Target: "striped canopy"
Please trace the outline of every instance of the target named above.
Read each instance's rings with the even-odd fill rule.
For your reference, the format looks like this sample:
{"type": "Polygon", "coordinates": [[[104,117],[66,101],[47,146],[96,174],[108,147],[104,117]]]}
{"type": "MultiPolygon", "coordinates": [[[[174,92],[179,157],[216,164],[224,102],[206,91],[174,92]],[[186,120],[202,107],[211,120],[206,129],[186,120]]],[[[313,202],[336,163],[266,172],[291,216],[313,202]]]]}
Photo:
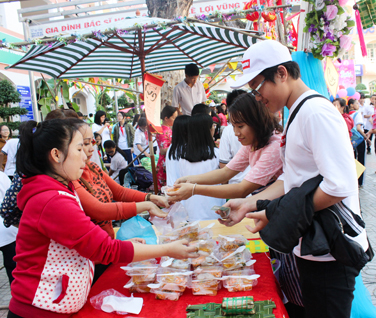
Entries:
{"type": "MultiPolygon", "coordinates": [[[[33,45],[25,56],[19,61],[9,67],[44,73],[56,78],[81,78],[90,77],[129,78],[141,76],[144,70],[152,73],[184,69],[187,64],[194,63],[203,68],[215,63],[237,57],[241,57],[246,49],[256,42],[256,38],[236,31],[199,23],[189,24],[178,23],[170,26],[158,26],[146,30],[141,28],[127,32],[114,31],[106,35],[105,40],[100,34],[84,41],[78,41],[67,45],[58,41],[45,45],[33,45]]],[[[128,26],[134,26],[138,19],[127,19],[122,22],[123,30],[128,26]]],[[[150,22],[161,21],[172,22],[168,20],[149,18],[150,22]]]]}

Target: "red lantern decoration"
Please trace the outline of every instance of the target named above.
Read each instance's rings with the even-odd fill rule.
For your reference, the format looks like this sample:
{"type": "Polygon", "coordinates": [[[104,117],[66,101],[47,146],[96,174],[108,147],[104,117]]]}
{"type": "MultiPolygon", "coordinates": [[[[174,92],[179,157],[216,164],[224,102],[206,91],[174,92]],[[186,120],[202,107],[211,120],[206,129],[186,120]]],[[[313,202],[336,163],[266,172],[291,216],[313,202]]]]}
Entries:
{"type": "Polygon", "coordinates": [[[254,21],[253,22],[258,20],[259,18],[259,14],[256,10],[255,12],[253,12],[249,14],[246,15],[246,19],[250,21],[254,21]]]}
{"type": "Polygon", "coordinates": [[[277,18],[276,14],[274,13],[276,12],[270,12],[266,13],[262,13],[262,17],[263,17],[265,21],[270,22],[272,22],[276,20],[277,18]]]}

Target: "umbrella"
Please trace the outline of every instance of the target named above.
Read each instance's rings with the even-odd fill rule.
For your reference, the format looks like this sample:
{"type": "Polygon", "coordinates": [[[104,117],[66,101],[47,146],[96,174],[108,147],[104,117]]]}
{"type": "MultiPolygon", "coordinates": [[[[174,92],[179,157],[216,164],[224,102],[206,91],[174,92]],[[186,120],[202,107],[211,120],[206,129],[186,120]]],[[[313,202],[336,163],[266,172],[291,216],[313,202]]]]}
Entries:
{"type": "MultiPolygon", "coordinates": [[[[192,62],[203,68],[218,62],[236,57],[241,57],[246,50],[259,39],[265,39],[246,32],[210,24],[206,22],[193,22],[189,18],[179,22],[165,19],[143,17],[123,20],[118,22],[109,30],[94,32],[88,35],[76,35],[66,38],[45,39],[40,41],[46,43],[33,45],[24,57],[9,67],[44,73],[56,78],[100,77],[115,78],[129,78],[143,76],[146,71],[152,73],[185,69],[184,66],[192,62]]],[[[149,142],[155,191],[157,194],[157,186],[154,157],[152,148],[151,135],[149,130],[149,142]]],[[[27,44],[18,42],[18,46],[27,44]]]]}
{"type": "Polygon", "coordinates": [[[146,70],[151,73],[184,69],[187,64],[194,63],[203,68],[223,60],[236,57],[241,57],[246,49],[256,42],[258,37],[233,29],[201,23],[180,23],[170,20],[154,18],[135,18],[122,20],[118,27],[104,32],[94,32],[85,38],[79,35],[73,40],[56,40],[43,44],[33,45],[25,56],[9,67],[44,73],[56,78],[100,77],[115,78],[125,78],[140,77],[146,70]]]}

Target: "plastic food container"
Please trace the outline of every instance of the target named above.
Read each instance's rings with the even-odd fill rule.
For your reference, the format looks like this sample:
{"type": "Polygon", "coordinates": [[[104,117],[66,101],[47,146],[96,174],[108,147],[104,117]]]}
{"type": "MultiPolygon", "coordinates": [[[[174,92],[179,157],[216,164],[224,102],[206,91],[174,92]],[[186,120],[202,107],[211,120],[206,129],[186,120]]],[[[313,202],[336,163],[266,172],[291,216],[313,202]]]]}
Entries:
{"type": "Polygon", "coordinates": [[[156,295],[155,298],[161,300],[168,300],[177,301],[180,297],[181,293],[177,292],[168,292],[157,289],[151,289],[151,291],[150,292],[155,294],[156,295]]]}
{"type": "Polygon", "coordinates": [[[243,235],[237,234],[225,236],[219,235],[218,237],[219,245],[219,249],[222,251],[234,251],[240,247],[242,246],[246,246],[247,242],[247,240],[243,235]]]}
{"type": "Polygon", "coordinates": [[[129,289],[129,292],[132,293],[149,293],[151,289],[152,288],[148,287],[148,283],[136,284],[133,281],[133,276],[124,287],[125,288],[129,289]]]}
{"type": "Polygon", "coordinates": [[[171,258],[166,256],[164,257],[162,257],[160,263],[161,267],[168,267],[176,269],[185,270],[190,270],[191,264],[191,263],[190,259],[183,259],[183,260],[171,258]]]}
{"type": "Polygon", "coordinates": [[[260,276],[261,275],[254,274],[253,275],[243,276],[226,276],[222,277],[223,281],[223,285],[229,292],[233,292],[246,291],[252,290],[253,287],[257,285],[257,280],[260,276]]]}
{"type": "Polygon", "coordinates": [[[211,279],[209,280],[192,280],[191,286],[193,295],[206,295],[213,296],[217,295],[217,292],[220,287],[220,280],[211,279]]]}
{"type": "Polygon", "coordinates": [[[193,277],[193,279],[200,280],[205,280],[218,278],[222,277],[223,269],[221,266],[200,266],[194,270],[193,277]]]}
{"type": "Polygon", "coordinates": [[[169,268],[159,268],[156,275],[156,280],[157,282],[166,284],[167,283],[171,283],[176,284],[180,286],[186,287],[188,283],[189,283],[191,279],[192,273],[191,271],[185,271],[177,269],[169,268]]]}
{"type": "Polygon", "coordinates": [[[170,243],[179,239],[177,235],[161,235],[157,238],[159,239],[159,244],[163,244],[170,243]]]}
{"type": "Polygon", "coordinates": [[[186,239],[189,241],[194,241],[198,239],[198,234],[200,227],[199,222],[197,221],[192,223],[191,223],[183,227],[179,228],[175,230],[171,233],[174,236],[178,236],[178,239],[186,239]]]}
{"type": "Polygon", "coordinates": [[[217,246],[216,241],[215,241],[211,239],[207,240],[198,240],[190,242],[189,245],[190,246],[196,247],[197,249],[198,254],[204,256],[208,256],[210,255],[216,250],[217,246]]]}
{"type": "Polygon", "coordinates": [[[220,265],[220,263],[217,258],[213,257],[213,255],[208,255],[210,256],[200,256],[197,258],[191,259],[191,261],[193,268],[197,268],[199,266],[215,266],[220,265]]]}
{"type": "Polygon", "coordinates": [[[221,252],[220,255],[220,259],[223,267],[227,270],[241,269],[247,266],[247,262],[251,259],[252,256],[250,252],[244,246],[239,248],[235,251],[221,252]]]}
{"type": "Polygon", "coordinates": [[[133,282],[134,284],[153,283],[155,280],[158,267],[158,265],[149,265],[151,266],[139,267],[131,267],[125,266],[127,267],[121,267],[124,271],[125,269],[127,275],[132,277],[133,278],[133,282]]]}

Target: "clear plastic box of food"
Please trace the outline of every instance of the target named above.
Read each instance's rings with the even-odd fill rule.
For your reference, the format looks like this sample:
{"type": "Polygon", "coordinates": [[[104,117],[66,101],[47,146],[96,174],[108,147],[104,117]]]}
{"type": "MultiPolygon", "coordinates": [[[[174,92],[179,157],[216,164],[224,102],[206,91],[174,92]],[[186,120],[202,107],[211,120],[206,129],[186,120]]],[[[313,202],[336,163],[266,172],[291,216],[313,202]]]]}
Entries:
{"type": "Polygon", "coordinates": [[[190,282],[193,271],[187,271],[171,268],[164,268],[162,267],[158,269],[156,276],[156,281],[160,283],[171,283],[186,287],[189,282],[190,282]]]}
{"type": "Polygon", "coordinates": [[[127,275],[132,277],[133,278],[133,282],[134,284],[153,283],[155,280],[158,267],[158,265],[149,265],[151,266],[139,267],[131,267],[125,266],[127,267],[121,267],[124,271],[125,269],[127,275]]]}
{"type": "Polygon", "coordinates": [[[247,242],[247,239],[242,235],[238,234],[235,234],[226,236],[220,235],[218,236],[219,248],[222,251],[234,251],[240,247],[242,246],[246,246],[247,242]]]}
{"type": "Polygon", "coordinates": [[[194,270],[192,278],[198,280],[206,280],[211,279],[218,278],[222,277],[223,269],[223,267],[221,266],[202,266],[198,267],[194,270]]]}
{"type": "Polygon", "coordinates": [[[155,298],[159,300],[169,300],[176,301],[180,298],[181,294],[182,293],[176,292],[168,292],[157,289],[151,289],[151,291],[150,292],[155,294],[156,295],[155,298]]]}
{"type": "Polygon", "coordinates": [[[208,256],[210,255],[216,250],[217,246],[216,241],[215,241],[211,239],[207,240],[201,240],[191,241],[188,246],[192,246],[197,248],[197,253],[200,255],[204,256],[208,256]]]}
{"type": "Polygon", "coordinates": [[[257,285],[257,280],[260,276],[261,275],[254,274],[253,275],[243,276],[226,276],[222,277],[223,281],[223,285],[229,292],[233,292],[246,291],[252,290],[253,287],[257,285]]]}
{"type": "Polygon", "coordinates": [[[176,235],[160,235],[158,238],[158,243],[161,244],[171,243],[171,242],[179,240],[178,236],[176,235]]]}
{"type": "Polygon", "coordinates": [[[137,262],[133,262],[129,263],[126,267],[143,267],[152,265],[156,265],[158,262],[155,258],[154,259],[150,259],[142,261],[137,262]]]}
{"type": "Polygon", "coordinates": [[[255,272],[252,265],[251,267],[247,266],[246,268],[242,269],[228,270],[224,270],[222,274],[224,276],[248,276],[254,274],[255,274],[255,272]]]}
{"type": "Polygon", "coordinates": [[[193,295],[206,295],[213,296],[217,295],[217,292],[220,287],[220,281],[215,279],[211,279],[207,280],[192,280],[191,284],[192,292],[193,295]]]}
{"type": "Polygon", "coordinates": [[[186,286],[173,283],[164,283],[156,282],[158,283],[148,284],[148,287],[153,288],[151,289],[158,290],[168,292],[178,292],[183,293],[185,290],[186,286]]]}
{"type": "Polygon", "coordinates": [[[133,280],[133,278],[132,276],[128,283],[123,287],[129,289],[129,292],[132,293],[149,293],[151,289],[152,288],[148,287],[148,283],[135,284],[133,280]]]}
{"type": "Polygon", "coordinates": [[[241,269],[247,266],[247,261],[251,260],[252,256],[249,250],[244,247],[246,246],[243,246],[234,251],[220,252],[219,254],[219,258],[221,261],[222,266],[227,270],[240,269],[241,269]]]}
{"type": "Polygon", "coordinates": [[[215,266],[220,265],[219,259],[214,256],[215,255],[210,255],[208,256],[200,256],[196,258],[192,258],[191,261],[193,268],[197,268],[199,266],[215,266]]]}
{"type": "Polygon", "coordinates": [[[165,256],[163,258],[162,256],[160,263],[161,267],[168,267],[183,270],[190,270],[191,264],[191,263],[190,259],[176,259],[165,256]]]}
{"type": "Polygon", "coordinates": [[[198,239],[198,234],[200,227],[199,223],[197,220],[196,222],[190,223],[187,225],[182,227],[175,230],[171,233],[174,236],[178,236],[178,239],[186,239],[189,241],[194,241],[198,239]]]}

